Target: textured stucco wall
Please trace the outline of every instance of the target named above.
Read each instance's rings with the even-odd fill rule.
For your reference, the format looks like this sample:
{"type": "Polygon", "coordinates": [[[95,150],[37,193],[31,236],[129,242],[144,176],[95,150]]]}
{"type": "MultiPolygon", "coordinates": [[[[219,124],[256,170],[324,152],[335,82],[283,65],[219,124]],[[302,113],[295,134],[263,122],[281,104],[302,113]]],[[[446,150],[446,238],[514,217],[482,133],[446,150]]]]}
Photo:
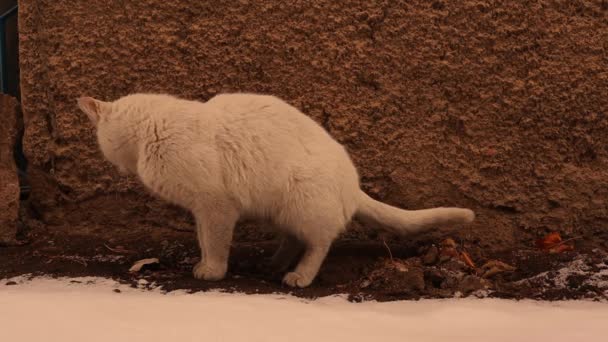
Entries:
{"type": "Polygon", "coordinates": [[[135,91],[167,92],[203,101],[220,92],[241,91],[269,93],[282,97],[324,125],[349,150],[360,171],[365,189],[383,200],[409,208],[449,205],[469,206],[479,212],[478,222],[464,231],[467,236],[514,243],[527,230],[552,228],[574,232],[589,232],[607,226],[608,169],[608,6],[605,1],[367,1],[213,1],[21,0],[20,31],[23,105],[26,119],[25,151],[30,160],[34,207],[51,224],[88,220],[123,227],[140,224],[181,225],[188,220],[145,196],[134,180],[118,177],[110,165],[102,161],[86,118],[77,111],[74,99],[83,93],[109,100],[135,91]]]}
{"type": "Polygon", "coordinates": [[[19,204],[19,197],[20,193],[18,176],[13,153],[19,130],[19,122],[18,118],[19,108],[18,101],[14,98],[4,94],[0,94],[0,246],[7,243],[11,243],[15,242],[18,224],[19,204]]]}

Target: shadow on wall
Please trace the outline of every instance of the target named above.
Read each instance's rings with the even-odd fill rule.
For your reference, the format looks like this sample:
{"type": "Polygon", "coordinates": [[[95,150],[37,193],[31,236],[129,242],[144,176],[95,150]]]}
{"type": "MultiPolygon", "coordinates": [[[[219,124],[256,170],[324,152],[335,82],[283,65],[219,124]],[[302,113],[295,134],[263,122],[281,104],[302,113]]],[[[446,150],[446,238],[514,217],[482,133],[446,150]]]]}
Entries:
{"type": "MultiPolygon", "coordinates": [[[[0,92],[14,97],[20,100],[19,60],[19,51],[18,12],[17,0],[0,0],[0,92]]],[[[23,127],[23,120],[22,115],[17,115],[17,124],[20,128],[18,132],[17,140],[14,146],[14,157],[18,168],[20,183],[21,195],[21,199],[25,199],[29,194],[29,187],[26,183],[26,175],[27,161],[24,155],[22,147],[23,127]]]]}
{"type": "Polygon", "coordinates": [[[19,79],[19,62],[18,39],[18,8],[16,0],[4,1],[6,0],[0,0],[0,60],[1,64],[0,71],[0,92],[10,95],[19,99],[20,98],[19,79]]]}

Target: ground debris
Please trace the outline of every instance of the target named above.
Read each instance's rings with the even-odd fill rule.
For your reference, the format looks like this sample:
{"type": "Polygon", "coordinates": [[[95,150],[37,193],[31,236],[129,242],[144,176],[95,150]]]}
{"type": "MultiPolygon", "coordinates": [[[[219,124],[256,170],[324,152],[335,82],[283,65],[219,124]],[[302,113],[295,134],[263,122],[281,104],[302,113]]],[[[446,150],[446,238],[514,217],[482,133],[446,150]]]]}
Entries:
{"type": "Polygon", "coordinates": [[[558,232],[552,232],[540,239],[537,239],[535,243],[538,248],[544,251],[552,254],[561,253],[567,251],[574,251],[574,246],[573,241],[581,237],[576,237],[564,240],[558,232]]]}
{"type": "Polygon", "coordinates": [[[439,255],[439,251],[437,247],[433,245],[427,251],[423,257],[422,260],[425,265],[431,265],[436,263],[438,259],[439,255]]]}
{"type": "Polygon", "coordinates": [[[146,269],[151,269],[156,268],[160,265],[159,260],[158,258],[146,258],[148,259],[143,259],[135,262],[129,270],[129,272],[139,272],[146,269]]]}
{"type": "Polygon", "coordinates": [[[516,268],[501,261],[495,260],[490,260],[480,267],[480,273],[482,278],[490,278],[500,273],[507,272],[512,272],[516,270],[516,268]]]}
{"type": "Polygon", "coordinates": [[[476,269],[476,266],[469,254],[465,251],[462,251],[460,254],[460,258],[464,261],[466,265],[473,269],[476,269]]]}
{"type": "MultiPolygon", "coordinates": [[[[585,243],[577,244],[575,251],[555,254],[548,253],[538,248],[522,248],[499,251],[490,249],[482,250],[477,242],[464,240],[408,245],[391,243],[392,253],[386,253],[382,240],[373,242],[343,242],[336,245],[324,264],[318,277],[309,288],[294,290],[281,285],[282,273],[272,272],[259,267],[276,247],[276,242],[236,243],[232,251],[228,276],[223,281],[207,282],[193,278],[191,268],[199,259],[198,245],[188,236],[175,236],[176,243],[161,244],[144,240],[130,241],[117,239],[109,245],[117,251],[104,256],[106,240],[92,240],[88,237],[71,237],[69,241],[62,241],[60,236],[47,236],[54,244],[40,242],[17,248],[0,249],[0,280],[18,276],[27,277],[43,274],[53,277],[73,277],[100,276],[113,278],[137,288],[164,291],[182,290],[188,292],[216,290],[250,293],[288,293],[307,298],[315,298],[337,294],[346,294],[350,300],[376,300],[381,301],[403,299],[470,297],[528,298],[546,300],[579,299],[608,300],[608,248],[585,243]],[[127,272],[132,262],[154,256],[163,262],[153,264],[151,269],[145,267],[138,272],[127,272]],[[120,244],[136,252],[131,256],[120,253],[120,244]],[[466,252],[473,263],[479,265],[475,270],[464,259],[461,252],[466,252]],[[183,250],[170,248],[182,244],[183,250]],[[91,249],[91,245],[101,246],[101,249],[91,249]],[[445,260],[439,261],[442,249],[445,260]],[[149,283],[140,284],[141,277],[149,283]],[[172,249],[175,253],[162,253],[172,249]],[[495,267],[502,271],[497,274],[495,267]]],[[[530,234],[525,241],[535,241],[530,234]]]]}
{"type": "Polygon", "coordinates": [[[111,247],[106,244],[104,244],[105,247],[112,252],[120,254],[133,254],[134,252],[125,248],[124,246],[120,246],[120,245],[115,247],[111,247]]]}
{"type": "Polygon", "coordinates": [[[420,258],[412,258],[408,259],[384,259],[380,261],[370,274],[359,282],[359,286],[362,290],[368,288],[376,291],[380,290],[387,293],[392,293],[413,294],[422,291],[425,287],[424,274],[421,263],[420,258]]]}

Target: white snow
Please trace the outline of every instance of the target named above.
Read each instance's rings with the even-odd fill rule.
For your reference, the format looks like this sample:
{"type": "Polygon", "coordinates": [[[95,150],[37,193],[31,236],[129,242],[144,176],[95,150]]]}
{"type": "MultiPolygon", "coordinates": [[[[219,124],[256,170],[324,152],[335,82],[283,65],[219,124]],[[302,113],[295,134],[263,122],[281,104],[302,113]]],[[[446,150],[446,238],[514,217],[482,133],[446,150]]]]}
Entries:
{"type": "Polygon", "coordinates": [[[538,275],[518,281],[516,284],[525,284],[535,286],[543,291],[568,288],[568,279],[573,276],[582,276],[585,278],[581,285],[588,285],[603,292],[605,297],[608,298],[608,266],[604,262],[595,265],[599,270],[595,271],[584,259],[577,259],[570,262],[563,267],[555,271],[538,273],[538,275]]]}
{"type": "Polygon", "coordinates": [[[350,303],[340,297],[328,297],[312,301],[308,301],[289,296],[212,293],[187,294],[182,292],[163,293],[129,288],[106,279],[94,278],[62,279],[35,278],[31,280],[19,279],[0,280],[0,335],[2,341],[102,341],[107,342],[130,341],[340,341],[446,341],[450,342],[499,341],[564,341],[573,342],[607,341],[608,304],[578,301],[557,303],[487,299],[467,299],[350,303]],[[16,281],[18,285],[4,286],[8,280],[16,281]]]}

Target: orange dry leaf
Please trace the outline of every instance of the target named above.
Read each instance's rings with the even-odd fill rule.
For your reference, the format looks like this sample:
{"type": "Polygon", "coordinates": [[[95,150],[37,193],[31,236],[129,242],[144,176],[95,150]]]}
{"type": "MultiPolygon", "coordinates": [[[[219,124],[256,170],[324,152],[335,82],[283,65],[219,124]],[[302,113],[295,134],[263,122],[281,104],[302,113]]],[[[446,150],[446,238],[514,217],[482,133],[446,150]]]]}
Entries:
{"type": "Polygon", "coordinates": [[[559,244],[561,245],[556,245],[556,246],[549,249],[548,251],[553,254],[560,253],[567,251],[572,251],[574,250],[574,246],[565,244],[559,244]]]}
{"type": "Polygon", "coordinates": [[[440,244],[441,247],[446,248],[456,248],[457,246],[457,244],[453,239],[449,238],[445,238],[440,244]]]}
{"type": "Polygon", "coordinates": [[[547,235],[543,238],[542,239],[538,239],[536,242],[537,247],[544,250],[547,250],[554,246],[558,244],[563,240],[558,232],[552,232],[547,235]]]}
{"type": "Polygon", "coordinates": [[[467,252],[463,251],[460,256],[461,256],[461,259],[470,267],[474,269],[476,269],[476,265],[475,264],[472,260],[470,256],[467,252]]]}
{"type": "Polygon", "coordinates": [[[553,232],[548,234],[544,238],[536,240],[536,246],[540,249],[546,251],[550,253],[560,253],[566,251],[570,251],[574,250],[574,246],[563,243],[569,240],[563,241],[559,233],[557,232],[553,232]]]}

